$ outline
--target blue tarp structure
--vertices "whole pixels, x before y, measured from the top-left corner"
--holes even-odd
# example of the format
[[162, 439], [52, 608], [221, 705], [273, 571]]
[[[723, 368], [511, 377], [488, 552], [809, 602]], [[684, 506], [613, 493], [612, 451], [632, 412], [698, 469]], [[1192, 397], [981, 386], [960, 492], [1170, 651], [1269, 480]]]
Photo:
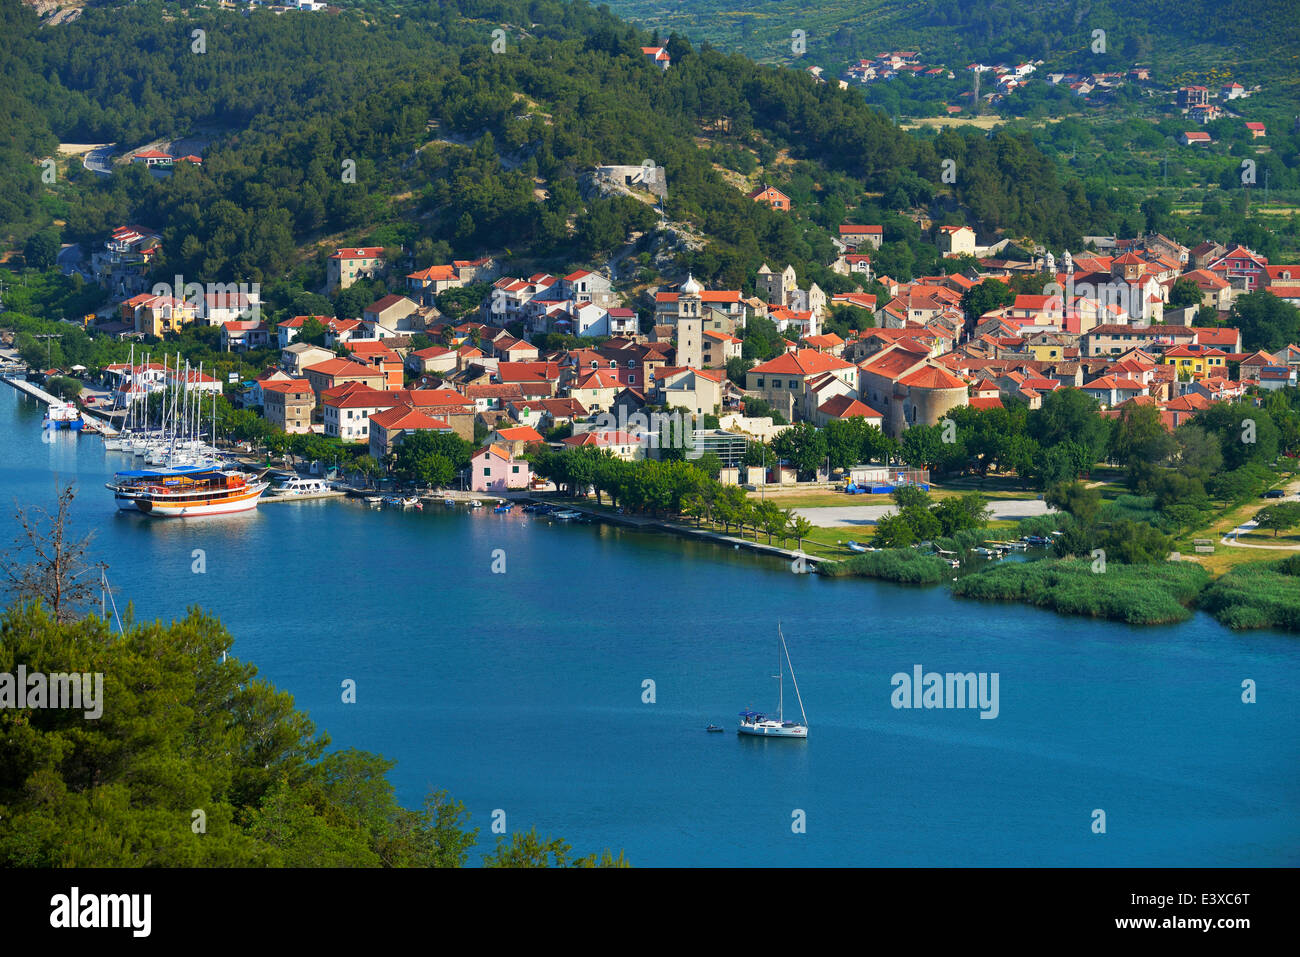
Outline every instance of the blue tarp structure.
[[124, 478], [163, 478], [194, 474], [199, 474], [217, 471], [219, 467], [212, 465], [195, 465], [193, 466], [180, 466], [172, 468], [133, 470], [117, 472], [115, 477]]

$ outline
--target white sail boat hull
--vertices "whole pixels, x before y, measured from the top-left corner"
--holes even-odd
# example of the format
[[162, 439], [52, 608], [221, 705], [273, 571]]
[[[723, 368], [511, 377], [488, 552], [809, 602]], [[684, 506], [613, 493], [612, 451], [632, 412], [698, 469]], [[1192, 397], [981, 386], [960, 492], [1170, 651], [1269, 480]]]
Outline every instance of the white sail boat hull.
[[738, 734], [754, 736], [797, 738], [807, 738], [809, 729], [800, 725], [787, 726], [782, 723], [766, 721], [754, 723], [742, 723], [738, 728]]

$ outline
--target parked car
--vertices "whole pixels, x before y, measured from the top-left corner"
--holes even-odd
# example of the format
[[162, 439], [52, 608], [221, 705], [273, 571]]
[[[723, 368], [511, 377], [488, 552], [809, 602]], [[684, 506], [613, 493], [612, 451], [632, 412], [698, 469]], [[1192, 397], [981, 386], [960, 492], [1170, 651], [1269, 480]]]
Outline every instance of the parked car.
[[1272, 489], [1265, 492], [1261, 497], [1268, 499], [1280, 499], [1285, 497], [1285, 491], [1282, 489]]

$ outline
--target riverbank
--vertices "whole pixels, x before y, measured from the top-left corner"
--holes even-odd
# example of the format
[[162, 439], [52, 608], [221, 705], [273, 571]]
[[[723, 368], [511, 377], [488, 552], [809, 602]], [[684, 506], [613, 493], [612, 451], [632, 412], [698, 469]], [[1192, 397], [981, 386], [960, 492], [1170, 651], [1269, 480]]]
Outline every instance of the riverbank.
[[[788, 561], [794, 571], [813, 571], [831, 579], [858, 577], [921, 587], [944, 586], [955, 598], [1019, 602], [1065, 615], [1106, 619], [1139, 626], [1162, 625], [1186, 621], [1199, 608], [1234, 630], [1265, 627], [1300, 632], [1300, 580], [1296, 566], [1259, 562], [1234, 567], [1242, 571], [1227, 582], [1192, 560], [1139, 565], [1111, 562], [1099, 573], [1090, 559], [1043, 558], [1027, 562], [994, 561], [975, 571], [961, 575], [937, 557], [909, 549], [887, 549], [859, 554], [842, 545], [843, 557], [791, 549], [666, 520], [623, 514], [612, 508], [565, 498], [563, 504], [605, 522], [724, 544]], [[988, 529], [990, 538], [1019, 537]], [[549, 497], [527, 496], [540, 501], [558, 501]]]

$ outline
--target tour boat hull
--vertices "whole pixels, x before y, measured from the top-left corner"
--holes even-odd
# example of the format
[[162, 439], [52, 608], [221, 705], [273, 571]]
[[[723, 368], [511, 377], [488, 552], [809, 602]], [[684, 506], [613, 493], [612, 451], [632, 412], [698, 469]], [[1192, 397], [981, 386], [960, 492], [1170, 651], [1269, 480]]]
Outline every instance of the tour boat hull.
[[255, 509], [266, 487], [265, 483], [256, 483], [249, 486], [247, 491], [224, 498], [206, 502], [169, 501], [164, 499], [150, 498], [139, 498], [134, 502], [137, 510], [153, 518], [178, 518], [239, 513]]

